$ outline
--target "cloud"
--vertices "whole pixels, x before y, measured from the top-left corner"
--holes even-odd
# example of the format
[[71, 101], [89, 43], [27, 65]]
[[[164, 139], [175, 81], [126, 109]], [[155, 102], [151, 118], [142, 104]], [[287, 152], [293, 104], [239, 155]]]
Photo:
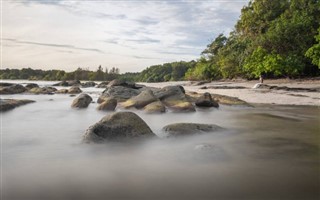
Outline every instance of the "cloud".
[[42, 46], [52, 47], [63, 48], [77, 50], [91, 51], [93, 52], [104, 53], [104, 52], [98, 49], [88, 48], [77, 47], [72, 45], [60, 44], [55, 44], [43, 43], [37, 42], [25, 41], [13, 39], [8, 38], [4, 38], [1, 40], [9, 41], [20, 44], [28, 44]]
[[[6, 53], [4, 63], [35, 63], [28, 55], [37, 55], [46, 54], [46, 59], [50, 59], [52, 48], [61, 52], [53, 61], [60, 65], [77, 65], [85, 63], [89, 66], [95, 66], [102, 63], [119, 67], [123, 72], [130, 71], [130, 66], [136, 70], [141, 70], [153, 64], [178, 60], [198, 59], [200, 54], [213, 39], [221, 33], [227, 35], [233, 28], [243, 6], [247, 4], [249, 0], [203, 0], [199, 1], [193, 0], [124, 0], [120, 1], [112, 0], [83, 1], [59, 0], [13, 0], [11, 1], [3, 1], [5, 12], [3, 12], [3, 38], [13, 38], [6, 47]], [[27, 45], [42, 46], [47, 48], [25, 48]], [[37, 61], [46, 63], [45, 58], [39, 57]], [[20, 54], [11, 54], [18, 51]], [[11, 45], [22, 45], [17, 47]]]

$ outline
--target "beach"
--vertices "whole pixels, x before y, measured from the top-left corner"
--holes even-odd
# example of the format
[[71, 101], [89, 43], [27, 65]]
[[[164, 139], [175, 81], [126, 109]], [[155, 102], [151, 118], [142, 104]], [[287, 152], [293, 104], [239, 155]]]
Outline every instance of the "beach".
[[[208, 92], [212, 94], [226, 95], [227, 96], [236, 97], [242, 100], [252, 104], [266, 104], [289, 105], [299, 105], [320, 106], [320, 95], [319, 91], [320, 85], [320, 79], [314, 78], [316, 79], [311, 79], [293, 80], [287, 79], [265, 80], [264, 84], [269, 86], [286, 87], [290, 90], [282, 89], [276, 90], [259, 88], [255, 89], [253, 88], [258, 82], [258, 80], [249, 81], [243, 80], [237, 80], [233, 81], [229, 80], [225, 81], [213, 81], [209, 83], [199, 84], [199, 82], [186, 81], [174, 82], [148, 83], [140, 83], [147, 86], [161, 88], [165, 86], [172, 85], [182, 85], [186, 91], [193, 92], [201, 93]], [[317, 91], [307, 91], [313, 89]], [[305, 91], [301, 89], [306, 89]]]

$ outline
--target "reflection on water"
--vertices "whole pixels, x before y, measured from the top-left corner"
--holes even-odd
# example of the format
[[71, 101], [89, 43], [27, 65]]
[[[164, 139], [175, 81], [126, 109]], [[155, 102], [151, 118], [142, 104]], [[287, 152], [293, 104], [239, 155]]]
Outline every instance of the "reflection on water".
[[[73, 99], [67, 95], [14, 95], [7, 97], [32, 99], [38, 102], [17, 108], [2, 115], [2, 154], [3, 180], [2, 195], [3, 199], [42, 199], [133, 199], [319, 199], [319, 117], [319, 108], [313, 107], [260, 106], [252, 108], [222, 106], [217, 110], [199, 110], [195, 113], [169, 113], [154, 115], [149, 115], [136, 111], [159, 137], [151, 140], [137, 141], [113, 142], [97, 145], [81, 143], [82, 135], [88, 127], [102, 118], [107, 113], [96, 110], [97, 104], [91, 104], [87, 109], [77, 110], [69, 108]], [[178, 122], [213, 123], [228, 129], [226, 131], [211, 133], [183, 138], [164, 138], [161, 129], [165, 125]], [[98, 95], [94, 89], [88, 89], [96, 101]]]

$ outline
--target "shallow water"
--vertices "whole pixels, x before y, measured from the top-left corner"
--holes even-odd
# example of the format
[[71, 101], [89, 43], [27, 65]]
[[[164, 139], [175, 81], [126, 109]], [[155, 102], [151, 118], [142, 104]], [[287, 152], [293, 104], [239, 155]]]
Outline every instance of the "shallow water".
[[[31, 99], [37, 102], [29, 104], [1, 114], [2, 152], [2, 200], [25, 199], [140, 199], [320, 199], [319, 147], [320, 121], [319, 108], [265, 105], [258, 105], [254, 108], [222, 106], [218, 109], [198, 110], [194, 113], [169, 113], [154, 115], [148, 115], [138, 111], [133, 111], [143, 118], [159, 138], [141, 141], [112, 142], [98, 145], [81, 143], [82, 136], [87, 128], [109, 113], [96, 111], [97, 103], [90, 104], [87, 109], [79, 110], [70, 108], [73, 97], [64, 94], [54, 95], [8, 95], [1, 98]], [[223, 131], [182, 138], [165, 138], [161, 130], [164, 125], [177, 122], [214, 123], [227, 129]], [[92, 95], [95, 102], [103, 89], [89, 88], [84, 90]]]

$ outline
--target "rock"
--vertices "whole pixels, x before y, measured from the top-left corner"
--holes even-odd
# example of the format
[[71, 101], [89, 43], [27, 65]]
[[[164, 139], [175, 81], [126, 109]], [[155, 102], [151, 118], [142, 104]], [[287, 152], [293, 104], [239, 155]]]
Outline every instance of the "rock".
[[128, 138], [141, 138], [151, 136], [155, 136], [155, 135], [146, 123], [136, 114], [132, 112], [119, 112], [103, 117], [99, 122], [88, 128], [84, 136], [84, 142], [90, 143], [91, 142], [95, 142], [97, 143], [105, 141], [109, 141]]
[[81, 83], [81, 86], [85, 88], [88, 87], [93, 87], [97, 84], [96, 83], [92, 81], [87, 81], [89, 82]]
[[[22, 93], [26, 91], [26, 88], [19, 84], [14, 84], [12, 85], [0, 87], [0, 93], [1, 95], [6, 94], [15, 94]], [[5, 83], [4, 85], [6, 85]]]
[[68, 91], [69, 94], [78, 94], [82, 92], [82, 90], [77, 86], [72, 86]]
[[66, 81], [61, 81], [61, 82], [51, 85], [53, 86], [69, 86], [68, 82]]
[[57, 89], [52, 87], [47, 87], [39, 88], [41, 87], [37, 87], [30, 89], [29, 92], [35, 94], [54, 94]]
[[69, 81], [62, 81], [58, 83], [52, 85], [55, 86], [77, 86], [81, 85], [81, 82], [78, 80], [73, 80]]
[[56, 93], [61, 94], [67, 94], [68, 93], [68, 89], [61, 89], [57, 91], [56, 92]]
[[122, 106], [126, 108], [134, 107], [138, 109], [140, 109], [149, 104], [153, 102], [158, 101], [158, 100], [151, 90], [145, 90], [136, 96], [132, 97], [123, 103]]
[[3, 112], [11, 110], [15, 108], [16, 107], [30, 103], [36, 102], [32, 100], [27, 100], [23, 99], [25, 100], [8, 99], [0, 99], [0, 112]]
[[71, 95], [68, 96], [70, 97], [75, 97], [76, 95], [75, 94], [71, 94]]
[[248, 103], [236, 97], [232, 97], [223, 95], [216, 94], [212, 94], [213, 97], [215, 101], [219, 103], [220, 104], [228, 105], [232, 105], [247, 106], [251, 107], [253, 106]]
[[166, 108], [165, 110], [165, 107], [161, 101], [157, 100], [157, 101], [151, 103], [145, 106], [143, 109], [146, 113], [161, 113], [165, 112]]
[[92, 99], [88, 94], [81, 94], [73, 100], [71, 107], [76, 108], [87, 108], [90, 103], [91, 103]]
[[96, 108], [99, 110], [110, 111], [114, 111], [117, 105], [117, 100], [111, 97], [106, 99]]
[[183, 111], [187, 112], [194, 111], [195, 111], [195, 109], [191, 102], [190, 103], [185, 94], [185, 91], [182, 86], [169, 86], [165, 87], [155, 93], [156, 97], [160, 99], [164, 104], [166, 106], [171, 109], [171, 110], [180, 112]]
[[140, 94], [141, 91], [136, 89], [129, 88], [121, 86], [113, 86], [103, 91], [103, 92], [101, 96], [99, 97], [98, 102], [99, 103], [103, 102], [105, 98], [114, 97], [118, 102], [125, 101], [130, 98], [139, 94]]
[[163, 130], [164, 132], [168, 134], [168, 136], [182, 136], [187, 135], [198, 134], [208, 132], [212, 132], [216, 131], [223, 130], [221, 127], [213, 124], [207, 124], [189, 123], [174, 123], [176, 124], [171, 124], [164, 127]]
[[103, 82], [102, 82], [95, 87], [99, 88], [107, 88], [109, 83], [109, 81], [105, 81]]
[[117, 86], [127, 86], [127, 83], [123, 80], [116, 79], [112, 80], [110, 83], [109, 81], [108, 87]]
[[214, 107], [218, 108], [219, 106], [219, 105], [216, 101], [215, 102], [212, 98], [210, 93], [207, 92], [205, 93], [196, 100], [195, 105], [199, 107]]
[[142, 85], [137, 85], [133, 82], [128, 82], [123, 80], [115, 79], [110, 82], [109, 83], [107, 87], [117, 86], [121, 86], [129, 88], [138, 89], [142, 88], [144, 86]]
[[37, 88], [40, 86], [38, 84], [34, 83], [30, 83], [28, 84], [24, 87], [28, 90], [32, 89], [33, 88]]

